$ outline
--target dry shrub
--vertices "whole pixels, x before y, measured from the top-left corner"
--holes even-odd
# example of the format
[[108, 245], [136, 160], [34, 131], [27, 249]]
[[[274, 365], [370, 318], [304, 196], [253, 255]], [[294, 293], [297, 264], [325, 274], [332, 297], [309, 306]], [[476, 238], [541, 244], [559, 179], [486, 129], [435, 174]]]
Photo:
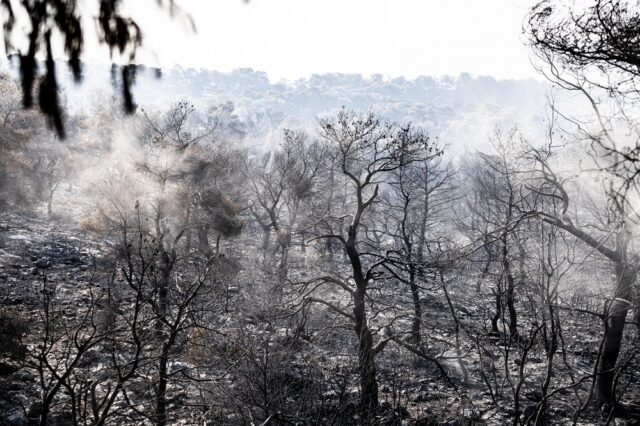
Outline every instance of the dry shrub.
[[102, 213], [97, 210], [86, 217], [80, 220], [79, 225], [80, 229], [83, 231], [101, 235], [106, 231], [106, 227], [104, 217]]
[[28, 321], [27, 317], [16, 309], [5, 308], [0, 311], [0, 355], [4, 356], [12, 360], [23, 360], [26, 354], [26, 347], [22, 344], [23, 336], [28, 332]]
[[209, 352], [207, 348], [208, 344], [207, 340], [208, 334], [207, 330], [202, 327], [192, 327], [188, 333], [187, 348], [185, 354], [185, 359], [194, 364], [206, 362]]

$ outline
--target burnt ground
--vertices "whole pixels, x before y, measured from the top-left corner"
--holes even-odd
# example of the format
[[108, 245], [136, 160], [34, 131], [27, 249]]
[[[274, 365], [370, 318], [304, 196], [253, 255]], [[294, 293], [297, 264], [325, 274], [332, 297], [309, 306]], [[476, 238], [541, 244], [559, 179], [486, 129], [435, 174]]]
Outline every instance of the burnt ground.
[[[247, 420], [242, 408], [258, 393], [265, 390], [247, 378], [259, 371], [270, 370], [270, 387], [285, 393], [286, 404], [321, 404], [324, 408], [315, 414], [317, 423], [349, 424], [358, 420], [355, 339], [349, 325], [322, 306], [313, 310], [305, 324], [304, 333], [295, 333], [290, 323], [273, 321], [273, 312], [279, 310], [281, 298], [258, 284], [270, 281], [269, 272], [259, 271], [256, 262], [250, 265], [245, 264], [233, 283], [220, 290], [225, 295], [214, 325], [220, 333], [202, 348], [185, 350], [172, 365], [174, 369], [193, 369], [200, 358], [207, 357], [209, 367], [200, 371], [201, 377], [217, 378], [207, 389], [208, 406], [195, 413], [185, 407], [202, 397], [201, 388], [183, 385], [172, 407], [183, 424], [200, 424], [205, 417], [217, 424], [244, 424]], [[378, 418], [383, 424], [507, 424], [514, 416], [513, 389], [522, 374], [519, 409], [527, 416], [539, 406], [541, 382], [547, 367], [545, 349], [540, 343], [529, 344], [527, 332], [535, 328], [532, 320], [522, 319], [521, 341], [513, 342], [505, 334], [493, 335], [487, 333], [492, 294], [479, 293], [465, 285], [465, 279], [459, 277], [449, 281], [448, 290], [460, 326], [457, 333], [450, 308], [441, 287], [428, 288], [423, 295], [423, 352], [435, 360], [428, 361], [391, 342], [377, 360], [382, 410]], [[31, 424], [39, 415], [39, 379], [35, 370], [21, 363], [38, 338], [29, 332], [39, 319], [44, 284], [55, 283], [56, 301], [71, 321], [81, 307], [91, 303], [93, 289], [102, 285], [112, 243], [82, 232], [77, 227], [32, 216], [5, 213], [0, 216], [0, 300], [3, 326], [1, 332], [4, 345], [0, 362], [0, 423], [10, 425]], [[564, 341], [554, 359], [555, 370], [545, 420], [545, 424], [600, 424], [606, 421], [608, 412], [586, 411], [574, 419], [577, 402], [585, 403], [590, 388], [590, 380], [571, 388], [571, 381], [593, 372], [602, 331], [593, 315], [575, 310], [562, 311]], [[640, 401], [637, 360], [631, 360], [620, 381], [629, 392], [624, 395], [624, 401]], [[326, 265], [311, 262], [298, 252], [292, 256], [291, 270], [304, 270], [304, 276], [321, 271]], [[247, 355], [246, 347], [259, 352], [262, 344], [281, 351], [269, 365]], [[87, 353], [81, 367], [91, 372], [106, 362], [98, 350]], [[51, 424], [69, 424], [69, 416], [61, 412], [52, 416]], [[248, 258], [256, 258], [254, 247], [235, 247]], [[396, 330], [408, 326], [408, 322], [401, 319], [393, 323]], [[630, 330], [626, 341], [637, 342], [634, 330]], [[325, 297], [339, 299], [339, 293], [327, 291]], [[372, 322], [385, 323], [384, 313]], [[629, 345], [623, 353], [632, 354], [635, 346]], [[150, 389], [140, 389], [140, 395], [149, 395]], [[529, 346], [524, 362], [522, 348]], [[639, 424], [627, 418], [623, 424]], [[251, 244], [246, 240], [239, 245]]]

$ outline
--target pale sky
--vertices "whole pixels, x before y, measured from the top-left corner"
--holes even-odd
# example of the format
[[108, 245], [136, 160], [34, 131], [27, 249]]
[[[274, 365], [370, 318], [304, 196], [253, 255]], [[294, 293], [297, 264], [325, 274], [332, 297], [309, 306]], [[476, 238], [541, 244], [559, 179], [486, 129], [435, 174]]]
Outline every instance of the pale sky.
[[[138, 58], [149, 65], [167, 67], [178, 64], [184, 67], [208, 68], [223, 71], [244, 67], [267, 72], [272, 80], [301, 78], [316, 73], [340, 72], [344, 73], [381, 74], [391, 77], [401, 76], [412, 78], [421, 75], [456, 75], [466, 72], [476, 75], [491, 75], [498, 78], [524, 78], [537, 76], [529, 61], [529, 52], [523, 42], [522, 25], [525, 15], [534, 0], [249, 0], [176, 0], [182, 9], [193, 18], [198, 32], [191, 31], [188, 19], [170, 18], [167, 12], [158, 9], [155, 0], [135, 0], [124, 2], [145, 33], [145, 47]], [[108, 62], [108, 55], [92, 38], [88, 38], [85, 58], [91, 61]]]

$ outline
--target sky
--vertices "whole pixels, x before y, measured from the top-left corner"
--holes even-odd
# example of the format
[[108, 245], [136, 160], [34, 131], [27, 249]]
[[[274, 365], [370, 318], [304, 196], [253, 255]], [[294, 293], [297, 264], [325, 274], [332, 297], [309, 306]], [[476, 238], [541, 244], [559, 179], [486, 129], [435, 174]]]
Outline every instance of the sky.
[[[151, 66], [170, 67], [177, 64], [186, 67], [215, 69], [223, 72], [244, 67], [266, 72], [272, 80], [293, 80], [315, 74], [335, 72], [413, 78], [420, 75], [458, 75], [464, 72], [474, 75], [489, 75], [499, 78], [528, 78], [538, 76], [530, 63], [529, 52], [522, 35], [522, 25], [528, 9], [534, 0], [249, 0], [176, 0], [182, 11], [171, 17], [167, 10], [158, 8], [156, 0], [123, 1], [127, 12], [138, 22], [144, 31], [145, 45], [138, 55], [140, 61]], [[88, 33], [85, 59], [94, 62], [109, 62], [107, 50], [98, 47], [97, 38]], [[89, 10], [94, 0], [80, 0]], [[85, 23], [92, 30], [93, 21], [89, 18]]]

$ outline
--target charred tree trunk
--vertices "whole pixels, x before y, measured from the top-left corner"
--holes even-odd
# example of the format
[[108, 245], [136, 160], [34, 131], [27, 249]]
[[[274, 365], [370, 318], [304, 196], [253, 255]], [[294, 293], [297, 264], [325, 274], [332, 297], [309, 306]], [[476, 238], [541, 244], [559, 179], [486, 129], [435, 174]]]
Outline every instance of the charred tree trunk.
[[186, 211], [185, 216], [185, 221], [183, 227], [186, 229], [185, 234], [185, 239], [186, 253], [189, 253], [191, 248], [192, 236], [192, 231], [189, 225], [189, 223], [191, 219], [191, 202], [188, 202]]
[[262, 229], [263, 234], [262, 243], [262, 250], [265, 255], [269, 253], [270, 243], [270, 238], [271, 234], [270, 229], [270, 225], [266, 226], [263, 226]]
[[356, 247], [356, 232], [352, 225], [349, 230], [349, 237], [345, 245], [345, 250], [349, 258], [353, 271], [356, 288], [354, 293], [354, 328], [359, 341], [358, 353], [359, 357], [360, 401], [363, 424], [369, 424], [370, 415], [376, 412], [379, 405], [378, 394], [378, 387], [376, 375], [375, 354], [373, 347], [373, 337], [367, 323], [365, 300], [367, 289], [367, 281], [362, 271], [362, 266], [359, 253]]
[[203, 225], [198, 227], [197, 231], [198, 237], [198, 242], [200, 251], [207, 256], [211, 256], [212, 252], [209, 242], [209, 225]]
[[[403, 210], [403, 215], [400, 228], [403, 247], [406, 252], [406, 260], [408, 268], [408, 282], [411, 292], [414, 309], [414, 315], [412, 320], [411, 341], [416, 347], [420, 347], [421, 337], [421, 330], [422, 308], [420, 302], [420, 290], [417, 281], [417, 275], [418, 269], [415, 262], [413, 237], [411, 233], [408, 229], [407, 223], [409, 219], [410, 204], [411, 202], [410, 192], [402, 188], [402, 194], [404, 199]], [[425, 210], [420, 227], [421, 233], [418, 238], [419, 242], [418, 247], [418, 261], [422, 262], [423, 250], [426, 239], [426, 225], [427, 211]], [[427, 201], [424, 208], [428, 208]], [[402, 181], [400, 178], [400, 183], [402, 186]]]
[[163, 342], [162, 349], [158, 361], [158, 385], [156, 391], [156, 425], [163, 426], [167, 424], [166, 409], [167, 405], [166, 394], [168, 379], [168, 359], [169, 350], [175, 337], [173, 333], [168, 337], [163, 330], [164, 320], [168, 313], [168, 294], [170, 278], [175, 264], [176, 257], [174, 252], [170, 253], [163, 247], [161, 250], [162, 272], [159, 283], [158, 295], [159, 295], [157, 328], [158, 336]]
[[166, 404], [167, 406], [166, 396], [168, 373], [167, 369], [168, 361], [168, 349], [166, 344], [163, 344], [159, 362], [159, 378], [156, 397], [156, 426], [162, 426], [166, 425], [167, 421]]
[[114, 288], [114, 284], [116, 277], [116, 269], [114, 269], [110, 278], [106, 285], [106, 305], [104, 309], [104, 323], [105, 333], [110, 333], [115, 326], [116, 316], [116, 308], [114, 299], [113, 294]]
[[482, 284], [485, 278], [489, 273], [492, 261], [491, 255], [491, 251], [487, 244], [485, 242], [484, 246], [485, 250], [486, 251], [488, 256], [484, 267], [478, 280], [476, 284], [476, 293], [481, 293], [482, 289]]
[[355, 326], [355, 330], [359, 340], [358, 357], [359, 355], [359, 377], [361, 392], [360, 399], [363, 422], [368, 425], [369, 416], [373, 414], [377, 409], [379, 404], [378, 395], [378, 387], [376, 375], [375, 356], [373, 349], [373, 340], [372, 335], [367, 323], [365, 307], [365, 299], [366, 289], [358, 288], [355, 293], [355, 304], [354, 308]]
[[637, 269], [622, 261], [615, 264], [616, 279], [617, 283], [614, 298], [608, 305], [606, 310], [607, 316], [607, 327], [598, 363], [597, 390], [597, 396], [599, 401], [612, 406], [615, 405], [615, 368], [620, 351], [626, 318], [631, 305], [632, 289], [637, 277]]
[[413, 302], [414, 308], [414, 317], [412, 323], [412, 341], [414, 345], [419, 346], [421, 341], [421, 330], [422, 308], [420, 301], [420, 294], [418, 285], [416, 281], [416, 267], [412, 262], [409, 266], [409, 279]]
[[156, 397], [156, 424], [159, 426], [165, 426], [168, 420], [167, 413], [167, 396], [166, 394], [169, 381], [168, 366], [170, 354], [174, 347], [180, 329], [179, 326], [179, 319], [172, 324], [166, 340], [162, 345], [162, 349], [160, 354], [158, 367], [159, 371], [159, 378]]
[[495, 310], [494, 315], [491, 320], [491, 325], [492, 331], [491, 333], [497, 336], [499, 335], [498, 323], [502, 315], [502, 285], [499, 279], [497, 287], [494, 291], [495, 305]]
[[509, 253], [506, 235], [503, 235], [502, 260], [505, 278], [505, 282], [506, 286], [505, 293], [506, 304], [509, 315], [509, 326], [510, 336], [513, 340], [518, 338], [517, 318], [517, 313], [515, 307], [515, 281], [511, 267], [511, 262], [509, 258]]
[[515, 308], [515, 283], [512, 275], [508, 273], [507, 278], [507, 288], [506, 301], [507, 307], [509, 314], [509, 327], [510, 335], [512, 339], [517, 339], [519, 335], [517, 325], [517, 312]]
[[176, 340], [179, 330], [178, 326], [179, 320], [172, 325], [168, 337], [162, 345], [162, 349], [160, 354], [158, 367], [159, 373], [159, 377], [156, 396], [156, 426], [165, 426], [168, 420], [167, 413], [167, 396], [166, 394], [169, 381], [168, 365], [170, 354], [176, 342]]
[[[551, 281], [553, 274], [553, 268], [549, 272], [545, 272], [545, 286], [543, 295], [543, 299], [546, 306], [546, 312], [543, 310], [543, 325], [542, 329], [543, 339], [547, 361], [545, 378], [541, 387], [541, 400], [534, 418], [536, 426], [545, 424], [547, 415], [547, 397], [553, 376], [554, 364], [554, 358], [559, 346], [559, 338], [561, 323], [555, 306], [557, 305], [557, 288], [551, 288]], [[544, 318], [548, 315], [547, 319]]]
[[278, 273], [279, 282], [282, 286], [284, 284], [288, 276], [288, 260], [290, 247], [288, 245], [281, 248], [281, 256], [279, 268]]

